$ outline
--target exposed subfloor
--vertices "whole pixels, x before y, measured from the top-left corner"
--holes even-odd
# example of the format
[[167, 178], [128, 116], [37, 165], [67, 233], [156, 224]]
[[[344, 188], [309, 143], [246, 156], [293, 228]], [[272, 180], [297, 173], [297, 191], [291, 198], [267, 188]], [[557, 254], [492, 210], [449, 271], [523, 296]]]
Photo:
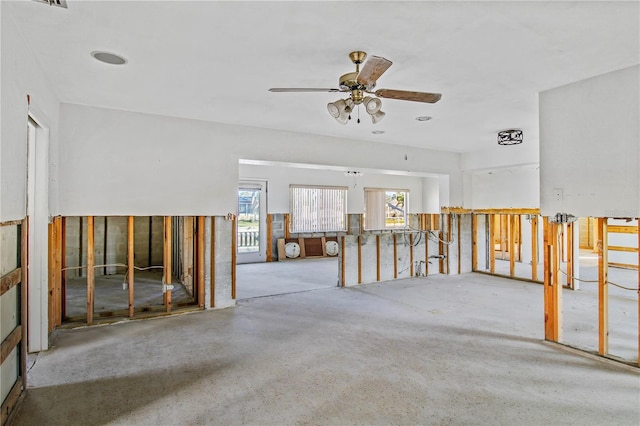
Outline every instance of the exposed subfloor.
[[204, 424], [323, 424], [334, 425], [371, 424], [612, 425], [638, 425], [640, 421], [640, 375], [637, 370], [577, 355], [543, 342], [542, 286], [479, 274], [466, 274], [458, 276], [441, 275], [345, 288], [338, 287], [242, 301], [234, 308], [57, 332], [52, 350], [39, 354], [28, 375], [29, 390], [13, 421], [14, 425], [76, 425], [99, 424], [169, 425]]

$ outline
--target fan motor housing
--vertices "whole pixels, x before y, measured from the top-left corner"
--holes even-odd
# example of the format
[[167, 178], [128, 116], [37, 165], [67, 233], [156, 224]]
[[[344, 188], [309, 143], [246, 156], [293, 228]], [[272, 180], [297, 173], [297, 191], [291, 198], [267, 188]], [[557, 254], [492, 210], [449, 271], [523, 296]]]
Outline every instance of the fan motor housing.
[[352, 99], [354, 103], [359, 104], [361, 103], [364, 97], [364, 90], [371, 90], [373, 87], [368, 88], [357, 82], [358, 72], [351, 72], [341, 76], [339, 79], [339, 86], [341, 90], [346, 91], [352, 91]]

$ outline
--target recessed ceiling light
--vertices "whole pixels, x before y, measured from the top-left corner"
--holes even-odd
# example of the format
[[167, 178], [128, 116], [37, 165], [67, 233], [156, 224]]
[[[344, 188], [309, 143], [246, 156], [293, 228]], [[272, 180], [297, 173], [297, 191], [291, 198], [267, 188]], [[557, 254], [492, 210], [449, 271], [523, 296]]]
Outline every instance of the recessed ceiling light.
[[416, 117], [416, 120], [419, 121], [428, 121], [432, 119], [432, 117], [430, 116], [420, 116]]
[[373, 130], [371, 133], [376, 135], [383, 134], [386, 132], [382, 130]]
[[104, 63], [116, 65], [121, 65], [126, 63], [128, 61], [123, 57], [112, 53], [100, 51], [95, 51], [90, 54], [95, 58], [95, 59]]

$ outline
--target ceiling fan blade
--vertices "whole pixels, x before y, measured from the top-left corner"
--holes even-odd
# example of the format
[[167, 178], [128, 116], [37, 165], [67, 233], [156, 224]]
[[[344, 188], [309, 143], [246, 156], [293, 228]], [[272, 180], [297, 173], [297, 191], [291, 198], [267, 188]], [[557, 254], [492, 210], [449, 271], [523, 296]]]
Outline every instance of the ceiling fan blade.
[[372, 87], [374, 86], [377, 80], [392, 64], [392, 62], [384, 58], [375, 56], [371, 56], [365, 63], [362, 69], [359, 73], [357, 77], [357, 82], [365, 86]]
[[435, 103], [440, 100], [442, 95], [438, 93], [432, 93], [409, 91], [398, 90], [388, 89], [377, 89], [374, 94], [379, 97], [392, 99], [412, 101], [416, 102]]
[[269, 91], [272, 92], [340, 92], [340, 90], [335, 88], [270, 88]]

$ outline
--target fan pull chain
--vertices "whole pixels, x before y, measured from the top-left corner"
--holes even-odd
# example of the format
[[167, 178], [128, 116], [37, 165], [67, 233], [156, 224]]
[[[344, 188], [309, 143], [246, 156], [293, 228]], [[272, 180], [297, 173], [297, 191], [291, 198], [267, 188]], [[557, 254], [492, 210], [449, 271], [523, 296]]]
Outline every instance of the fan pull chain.
[[357, 108], [358, 114], [357, 123], [360, 124], [360, 105], [358, 105], [358, 110]]

